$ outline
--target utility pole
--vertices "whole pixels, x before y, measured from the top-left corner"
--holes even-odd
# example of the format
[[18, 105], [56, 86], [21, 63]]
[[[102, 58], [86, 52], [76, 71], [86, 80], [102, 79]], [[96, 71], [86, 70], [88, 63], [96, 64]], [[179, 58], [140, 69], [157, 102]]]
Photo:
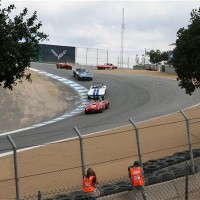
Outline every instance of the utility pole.
[[121, 33], [121, 46], [120, 61], [120, 67], [123, 68], [123, 53], [124, 39], [124, 31], [125, 27], [124, 18], [124, 9], [123, 7], [122, 14], [122, 18]]

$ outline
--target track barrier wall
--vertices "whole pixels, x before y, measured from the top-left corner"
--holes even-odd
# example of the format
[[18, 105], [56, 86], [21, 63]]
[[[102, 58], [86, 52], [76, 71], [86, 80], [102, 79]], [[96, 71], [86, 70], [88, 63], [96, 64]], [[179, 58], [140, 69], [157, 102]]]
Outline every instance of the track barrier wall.
[[[62, 199], [56, 197], [64, 193], [74, 192], [74, 195], [81, 191], [82, 177], [85, 170], [90, 167], [94, 169], [103, 192], [99, 199], [116, 199], [121, 195], [120, 199], [129, 199], [133, 195], [129, 188], [128, 171], [128, 167], [132, 165], [134, 160], [141, 160], [142, 162], [145, 175], [146, 187], [149, 199], [184, 199], [188, 188], [188, 199], [195, 199], [193, 197], [200, 188], [200, 181], [198, 172], [200, 171], [200, 107], [194, 107], [189, 109], [155, 119], [134, 124], [134, 120], [128, 119], [124, 126], [87, 135], [81, 135], [81, 130], [76, 127], [81, 136], [81, 141], [77, 132], [77, 137], [57, 143], [53, 143], [39, 147], [30, 149], [26, 151], [16, 146], [16, 154], [1, 154], [0, 161], [0, 199], [5, 200], [26, 199]], [[9, 135], [6, 142], [14, 141], [9, 150], [15, 150], [14, 146], [15, 142], [12, 135]], [[124, 181], [122, 185], [125, 191], [119, 189], [119, 181]], [[187, 190], [185, 181], [188, 174], [188, 185]], [[106, 187], [108, 183], [113, 186]], [[8, 148], [3, 151], [8, 152]], [[76, 198], [72, 195], [74, 199], [82, 199]]]

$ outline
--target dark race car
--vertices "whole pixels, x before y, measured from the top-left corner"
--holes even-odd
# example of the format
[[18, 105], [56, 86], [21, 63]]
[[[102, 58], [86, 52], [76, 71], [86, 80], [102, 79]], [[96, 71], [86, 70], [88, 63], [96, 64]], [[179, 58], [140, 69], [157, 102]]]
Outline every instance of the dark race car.
[[89, 70], [82, 67], [80, 68], [78, 68], [73, 71], [73, 73], [74, 77], [75, 77], [79, 80], [90, 80], [90, 82], [93, 78], [93, 75]]
[[89, 105], [85, 106], [85, 114], [94, 113], [102, 113], [104, 110], [109, 108], [109, 102], [110, 101], [106, 100], [98, 99], [100, 100], [92, 101]]
[[117, 66], [113, 64], [109, 63], [105, 63], [104, 65], [97, 65], [97, 69], [100, 70], [111, 69], [115, 70], [113, 69], [117, 69]]
[[56, 63], [56, 67], [59, 69], [63, 69], [72, 70], [72, 65], [69, 63], [65, 63], [67, 62], [63, 63]]

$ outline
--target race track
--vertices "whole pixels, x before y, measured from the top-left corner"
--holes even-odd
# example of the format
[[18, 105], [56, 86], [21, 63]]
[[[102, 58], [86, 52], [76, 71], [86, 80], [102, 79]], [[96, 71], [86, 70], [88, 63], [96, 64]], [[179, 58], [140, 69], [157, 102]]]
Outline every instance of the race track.
[[[109, 99], [110, 103], [110, 107], [102, 113], [98, 114], [85, 115], [83, 112], [72, 117], [47, 125], [41, 127], [19, 132], [12, 134], [12, 137], [18, 148], [23, 148], [35, 145], [39, 145], [72, 137], [76, 137], [77, 135], [74, 130], [74, 126], [78, 127], [78, 128], [82, 134], [87, 134], [123, 125], [129, 123], [129, 118], [132, 118], [136, 122], [142, 121], [181, 110], [199, 103], [200, 101], [200, 92], [196, 91], [192, 96], [186, 95], [184, 91], [178, 87], [177, 81], [168, 79], [134, 75], [106, 74], [96, 73], [92, 82], [90, 81], [79, 81], [73, 77], [73, 74], [71, 70], [62, 70], [56, 69], [55, 65], [47, 64], [34, 64], [32, 67], [36, 69], [42, 70], [59, 76], [78, 83], [88, 89], [93, 82], [102, 82], [108, 87], [106, 99]], [[0, 153], [11, 150], [11, 146], [5, 135], [0, 138]]]

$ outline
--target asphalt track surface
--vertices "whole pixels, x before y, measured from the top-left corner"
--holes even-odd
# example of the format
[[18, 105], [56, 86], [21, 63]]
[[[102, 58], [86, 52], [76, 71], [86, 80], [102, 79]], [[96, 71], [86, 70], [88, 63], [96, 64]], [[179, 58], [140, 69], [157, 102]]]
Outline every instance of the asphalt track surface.
[[[129, 118], [132, 118], [136, 123], [142, 121], [154, 118], [174, 112], [179, 111], [197, 104], [200, 102], [200, 91], [196, 91], [192, 96], [186, 95], [184, 91], [178, 86], [178, 82], [174, 80], [152, 77], [133, 75], [119, 75], [94, 73], [93, 81], [79, 81], [73, 77], [73, 72], [70, 70], [58, 70], [53, 64], [34, 64], [32, 67], [67, 79], [78, 83], [88, 89], [93, 82], [102, 82], [108, 87], [106, 99], [110, 100], [110, 107], [102, 113], [96, 114], [86, 115], [82, 112], [74, 116], [60, 121], [36, 128], [13, 133], [12, 138], [15, 142], [18, 149], [33, 146], [40, 145], [73, 137], [78, 137], [74, 129], [75, 125], [78, 128], [82, 135], [100, 131], [111, 128], [118, 127], [122, 125], [129, 124]], [[11, 144], [8, 142], [7, 135], [0, 137], [0, 153], [3, 153], [12, 149]]]

